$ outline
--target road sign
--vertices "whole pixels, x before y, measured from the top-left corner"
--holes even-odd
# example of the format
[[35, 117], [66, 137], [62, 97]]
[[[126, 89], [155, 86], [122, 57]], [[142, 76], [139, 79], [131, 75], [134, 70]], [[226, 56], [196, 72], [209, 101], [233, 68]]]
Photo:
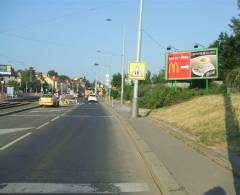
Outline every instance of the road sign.
[[213, 48], [214, 49], [206, 49], [190, 51], [180, 52], [167, 53], [166, 56], [166, 79], [169, 80], [191, 79], [202, 79], [217, 78], [218, 74], [218, 64], [217, 49]]
[[7, 96], [9, 97], [13, 97], [14, 95], [14, 87], [7, 87]]
[[0, 64], [0, 75], [3, 76], [7, 75], [11, 75], [11, 70], [12, 66], [10, 65], [6, 65]]
[[128, 74], [128, 79], [133, 80], [145, 80], [146, 70], [146, 65], [144, 63], [140, 62], [131, 62], [129, 63]]

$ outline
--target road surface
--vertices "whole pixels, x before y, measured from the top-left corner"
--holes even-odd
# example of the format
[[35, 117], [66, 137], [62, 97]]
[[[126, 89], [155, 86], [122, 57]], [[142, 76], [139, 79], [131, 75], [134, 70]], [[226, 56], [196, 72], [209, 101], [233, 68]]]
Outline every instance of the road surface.
[[101, 104], [81, 104], [70, 107], [48, 108], [38, 108], [6, 116], [0, 116], [0, 193], [64, 193], [69, 194], [73, 193], [84, 194], [106, 193], [113, 194], [147, 194], [152, 195], [160, 193], [135, 147], [122, 126], [119, 123]]

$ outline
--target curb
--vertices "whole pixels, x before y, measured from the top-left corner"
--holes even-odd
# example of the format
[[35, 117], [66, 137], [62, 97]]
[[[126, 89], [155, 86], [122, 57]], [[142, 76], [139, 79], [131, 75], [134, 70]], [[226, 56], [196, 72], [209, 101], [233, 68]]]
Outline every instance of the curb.
[[128, 134], [134, 143], [137, 149], [147, 166], [147, 167], [155, 182], [162, 194], [163, 195], [187, 195], [187, 193], [184, 187], [180, 186], [169, 172], [162, 162], [158, 159], [154, 152], [151, 149], [145, 142], [137, 133], [129, 123], [118, 114], [115, 110], [110, 108], [109, 106], [104, 103], [102, 105], [110, 112], [114, 115], [119, 122], [122, 127]]
[[36, 105], [36, 106], [29, 107], [16, 110], [15, 110], [8, 112], [4, 113], [0, 113], [0, 117], [3, 116], [4, 116], [16, 113], [28, 110], [40, 107], [40, 105]]
[[159, 128], [161, 125], [167, 128], [172, 130], [165, 130], [165, 132], [171, 135], [180, 140], [188, 146], [195, 150], [220, 166], [226, 169], [227, 170], [232, 171], [235, 176], [240, 177], [240, 173], [239, 171], [240, 167], [236, 169], [235, 168], [233, 169], [231, 163], [223, 157], [221, 157], [218, 153], [213, 150], [208, 148], [202, 144], [192, 140], [188, 138], [180, 133], [178, 132], [182, 130], [179, 130], [178, 128], [157, 120], [151, 117], [148, 118], [153, 121]]

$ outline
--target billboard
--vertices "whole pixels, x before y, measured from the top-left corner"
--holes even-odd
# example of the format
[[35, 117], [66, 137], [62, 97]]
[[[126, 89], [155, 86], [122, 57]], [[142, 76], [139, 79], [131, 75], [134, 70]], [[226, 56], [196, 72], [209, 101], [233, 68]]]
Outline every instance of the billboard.
[[0, 76], [11, 75], [11, 65], [6, 65], [0, 64]]
[[144, 63], [140, 62], [131, 62], [129, 63], [128, 74], [128, 79], [131, 80], [145, 80], [146, 70], [146, 65]]
[[217, 78], [218, 76], [218, 51], [215, 47], [210, 49], [206, 49], [190, 51], [181, 51], [177, 52], [169, 53], [166, 54], [166, 66], [165, 64], [166, 69], [165, 70], [166, 80], [177, 80], [198, 79], [206, 79]]
[[7, 96], [9, 97], [13, 97], [14, 95], [14, 87], [7, 87]]

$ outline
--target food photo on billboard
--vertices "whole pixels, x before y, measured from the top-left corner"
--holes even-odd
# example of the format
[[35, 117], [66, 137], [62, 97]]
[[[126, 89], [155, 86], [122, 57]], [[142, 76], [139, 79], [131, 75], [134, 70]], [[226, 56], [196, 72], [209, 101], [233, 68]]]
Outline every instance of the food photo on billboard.
[[211, 49], [207, 50], [193, 51], [191, 53], [191, 63], [190, 61], [191, 67], [191, 78], [217, 78], [217, 67], [218, 63], [217, 62], [217, 49]]

